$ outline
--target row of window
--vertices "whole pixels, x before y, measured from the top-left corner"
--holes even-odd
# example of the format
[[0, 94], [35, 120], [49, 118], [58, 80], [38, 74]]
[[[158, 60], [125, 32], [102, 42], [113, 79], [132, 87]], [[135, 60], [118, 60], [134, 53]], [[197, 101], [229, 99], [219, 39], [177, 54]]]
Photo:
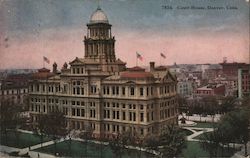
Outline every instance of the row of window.
[[0, 94], [3, 95], [7, 95], [20, 94], [28, 93], [28, 90], [26, 89], [18, 89], [14, 90], [1, 90], [1, 93]]
[[172, 109], [168, 109], [160, 110], [160, 118], [161, 120], [164, 119], [174, 116], [177, 112], [177, 109], [175, 108], [170, 108]]
[[[120, 95], [118, 94], [125, 95], [129, 92], [130, 97], [131, 96], [134, 96], [136, 93], [136, 88], [132, 86], [127, 88], [126, 87], [112, 86], [103, 86], [103, 87], [102, 91], [104, 95]], [[144, 96], [146, 93], [146, 96], [153, 95], [153, 91], [154, 91], [153, 87], [146, 87], [146, 92], [145, 94], [144, 89], [145, 88], [141, 87], [139, 89], [139, 94], [140, 96]]]
[[[120, 94], [125, 96], [127, 94], [131, 96], [135, 96], [137, 93], [137, 88], [132, 86], [131, 87], [109, 86], [103, 86], [102, 91], [103, 95], [120, 95]], [[83, 95], [85, 94], [85, 90], [80, 81], [74, 81], [73, 84], [72, 90], [72, 94], [77, 95]], [[138, 95], [141, 96], [145, 96], [154, 95], [154, 87], [150, 86], [152, 87], [139, 87], [138, 91]], [[174, 85], [170, 85], [172, 86], [166, 86], [160, 87], [160, 94], [165, 94], [176, 91], [176, 86]], [[35, 85], [31, 85], [31, 92], [41, 92], [45, 92], [45, 85], [40, 86], [39, 84]], [[61, 91], [61, 90], [60, 85], [48, 85], [48, 92], [51, 93], [56, 93]], [[90, 94], [97, 94], [97, 85], [91, 85], [90, 88]], [[62, 88], [62, 91], [65, 92], [67, 88], [64, 84], [64, 88]]]

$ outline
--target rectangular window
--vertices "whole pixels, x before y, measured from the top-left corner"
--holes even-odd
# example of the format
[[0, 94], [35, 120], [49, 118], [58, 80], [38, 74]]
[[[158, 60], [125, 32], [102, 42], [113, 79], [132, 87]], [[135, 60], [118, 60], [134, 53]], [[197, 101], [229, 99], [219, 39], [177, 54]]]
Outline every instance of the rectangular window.
[[75, 108], [72, 108], [72, 116], [75, 116]]
[[118, 116], [116, 116], [118, 120], [119, 118], [119, 114], [120, 114], [118, 110], [116, 115]]
[[125, 87], [122, 87], [122, 95], [125, 95]]
[[155, 113], [151, 112], [151, 119], [153, 122], [154, 118], [154, 114]]
[[132, 112], [129, 112], [129, 121], [132, 121]]
[[110, 110], [107, 110], [107, 118], [110, 118]]
[[110, 91], [108, 86], [107, 89], [107, 93], [109, 96]]
[[81, 95], [84, 95], [84, 88], [81, 88]]
[[77, 116], [80, 116], [80, 109], [77, 109]]
[[115, 111], [113, 111], [113, 119], [115, 119]]
[[140, 88], [140, 96], [143, 96], [143, 88]]
[[103, 89], [103, 93], [105, 96], [106, 92], [106, 87], [104, 85]]
[[133, 121], [136, 121], [136, 113], [134, 111], [133, 116]]
[[130, 90], [130, 95], [134, 95], [135, 91], [134, 93], [134, 87], [131, 87]]
[[124, 120], [126, 120], [126, 112], [124, 110], [123, 112], [122, 115], [123, 113], [122, 118]]
[[144, 122], [144, 113], [140, 113], [140, 121], [143, 122]]
[[84, 117], [85, 117], [85, 109], [81, 109], [81, 116]]
[[140, 109], [143, 110], [143, 105], [140, 105]]
[[119, 87], [117, 85], [116, 90], [116, 94], [119, 95]]
[[115, 88], [116, 87], [112, 86], [112, 95], [115, 95]]

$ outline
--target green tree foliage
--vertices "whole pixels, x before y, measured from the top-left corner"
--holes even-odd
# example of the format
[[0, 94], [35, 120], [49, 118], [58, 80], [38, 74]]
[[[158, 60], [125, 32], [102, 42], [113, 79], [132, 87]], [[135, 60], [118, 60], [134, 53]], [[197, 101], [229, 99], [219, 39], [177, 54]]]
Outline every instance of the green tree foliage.
[[124, 153], [126, 148], [125, 149], [125, 144], [124, 139], [123, 139], [121, 134], [117, 134], [117, 135], [113, 137], [113, 138], [109, 143], [109, 145], [111, 149], [115, 155], [115, 157], [119, 157], [121, 158], [123, 153]]
[[66, 119], [63, 113], [58, 111], [54, 112], [53, 112], [46, 114], [42, 114], [40, 115], [37, 127], [41, 129], [38, 129], [43, 132], [44, 132], [45, 135], [51, 136], [54, 142], [55, 155], [56, 153], [56, 149], [57, 139], [60, 138], [65, 137], [68, 133], [69, 132], [66, 127]]
[[176, 125], [173, 124], [168, 126], [167, 127], [164, 132], [160, 137], [161, 145], [162, 143], [163, 148], [160, 149], [160, 150], [164, 157], [174, 157], [178, 155], [185, 146], [185, 135], [181, 129]]
[[[0, 124], [1, 138], [3, 134], [4, 136], [5, 134], [5, 138], [6, 144], [8, 140], [6, 139], [8, 138], [7, 136], [8, 130], [15, 130], [22, 126], [26, 121], [24, 120], [26, 119], [21, 116], [22, 108], [22, 107], [12, 101], [13, 100], [7, 99], [3, 99], [1, 100], [0, 109]], [[19, 143], [18, 135], [19, 136], [18, 132], [15, 132], [15, 134], [17, 138], [17, 143]]]
[[85, 156], [87, 157], [88, 144], [89, 140], [91, 140], [93, 137], [93, 130], [90, 125], [89, 125], [85, 127], [85, 130], [80, 133], [80, 138], [84, 140], [85, 148]]
[[163, 131], [163, 133], [159, 136], [154, 136], [150, 135], [145, 138], [145, 145], [148, 150], [152, 150], [159, 151], [162, 155], [164, 157], [174, 157], [181, 153], [181, 151], [185, 146], [185, 134], [181, 129], [181, 128], [176, 125], [172, 124], [173, 125], [168, 125]]
[[[213, 148], [218, 147], [217, 144], [230, 146], [229, 145], [229, 143], [240, 143], [244, 144], [245, 148], [245, 155], [247, 155], [247, 143], [249, 140], [249, 129], [248, 131], [249, 123], [249, 116], [250, 114], [248, 110], [242, 109], [240, 109], [229, 112], [223, 116], [215, 129], [212, 133], [205, 135], [205, 139], [202, 142], [204, 149], [209, 151], [211, 154], [211, 150], [216, 150]], [[217, 156], [216, 153], [212, 153], [211, 156]]]

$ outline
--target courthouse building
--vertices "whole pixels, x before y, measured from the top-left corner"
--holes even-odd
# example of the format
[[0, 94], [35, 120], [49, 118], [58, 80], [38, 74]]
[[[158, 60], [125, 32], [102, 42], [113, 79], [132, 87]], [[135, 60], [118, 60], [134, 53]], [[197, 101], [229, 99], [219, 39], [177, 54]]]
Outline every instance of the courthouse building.
[[84, 38], [85, 51], [84, 58], [76, 57], [68, 66], [66, 62], [59, 73], [55, 62], [53, 66], [53, 72], [44, 68], [34, 74], [29, 86], [30, 106], [30, 116], [35, 123], [38, 114], [48, 113], [57, 110], [61, 110], [66, 115], [68, 128], [85, 131], [87, 127], [92, 127], [94, 137], [100, 137], [110, 138], [113, 134], [122, 133], [129, 130], [136, 133], [142, 137], [147, 135], [154, 134], [159, 135], [168, 124], [177, 123], [178, 109], [176, 94], [176, 88], [177, 82], [176, 77], [171, 74], [166, 67], [156, 67], [154, 62], [151, 62], [149, 71], [137, 66], [132, 68], [126, 68], [126, 63], [116, 58], [115, 49], [115, 39], [111, 31], [111, 26], [105, 13], [99, 7], [92, 15], [87, 27], [87, 34]]

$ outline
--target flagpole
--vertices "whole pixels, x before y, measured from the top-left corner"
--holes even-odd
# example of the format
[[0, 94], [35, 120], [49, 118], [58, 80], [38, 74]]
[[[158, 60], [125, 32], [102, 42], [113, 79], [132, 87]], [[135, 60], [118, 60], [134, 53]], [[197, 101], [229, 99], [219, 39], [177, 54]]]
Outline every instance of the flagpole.
[[43, 61], [43, 68], [45, 68], [44, 58]]
[[136, 53], [136, 66], [138, 66], [138, 58]]
[[[161, 67], [161, 62], [162, 58], [161, 60], [162, 57], [160, 57], [160, 65]], [[159, 55], [161, 56], [161, 54]]]

